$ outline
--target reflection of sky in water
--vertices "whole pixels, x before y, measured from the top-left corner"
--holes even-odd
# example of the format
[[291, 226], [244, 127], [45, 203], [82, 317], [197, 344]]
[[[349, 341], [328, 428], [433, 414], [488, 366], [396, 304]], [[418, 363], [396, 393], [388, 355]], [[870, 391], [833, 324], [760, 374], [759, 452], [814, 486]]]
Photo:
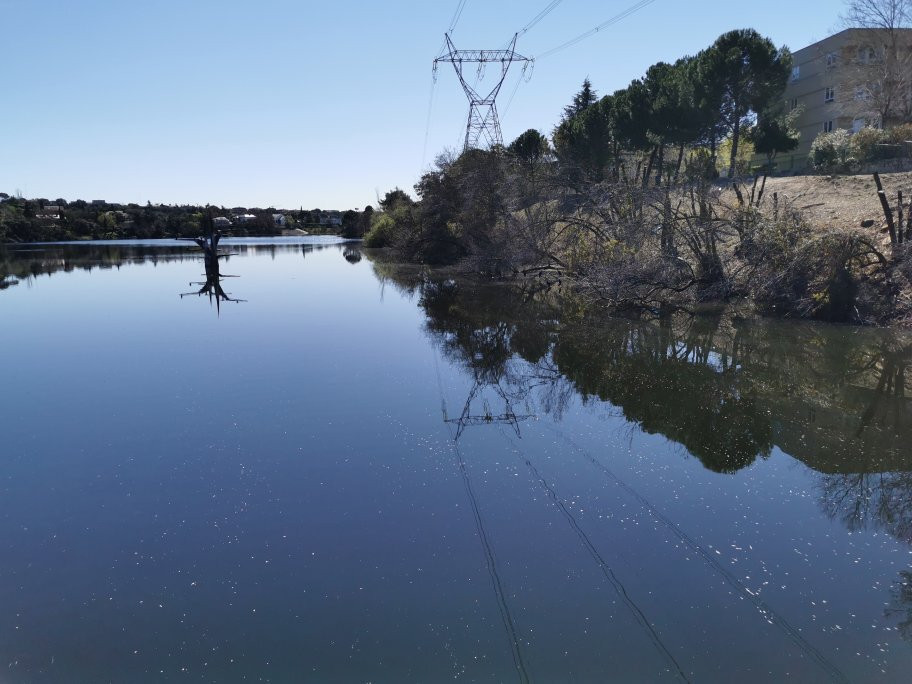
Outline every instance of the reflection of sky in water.
[[[591, 326], [574, 338], [549, 311], [540, 316], [553, 357], [531, 362], [506, 353], [506, 374], [486, 368], [504, 312], [524, 311], [485, 297], [434, 308], [434, 321], [369, 259], [351, 264], [338, 244], [321, 250], [279, 243], [273, 249], [225, 244], [225, 289], [245, 303], [223, 303], [219, 316], [206, 298], [178, 298], [203, 273], [201, 261], [133, 258], [119, 267], [36, 276], [0, 293], [5, 373], [2, 399], [5, 466], [0, 481], [0, 652], [9, 682], [210, 680], [347, 681], [533, 680], [538, 681], [901, 681], [912, 669], [912, 648], [896, 630], [900, 617], [885, 614], [894, 584], [912, 560], [899, 532], [874, 525], [852, 528], [839, 506], [889, 481], [869, 503], [902, 513], [911, 495], [893, 473], [874, 472], [861, 484], [833, 443], [871, 443], [905, 422], [873, 419], [874, 436], [855, 437], [832, 418], [808, 415], [806, 396], [822, 395], [836, 407], [868, 406], [873, 388], [858, 380], [851, 391], [822, 386], [790, 395], [788, 368], [772, 373], [790, 357], [753, 357], [736, 365], [719, 349], [687, 355], [685, 339], [664, 346], [683, 350], [667, 381], [694, 376], [693, 385], [667, 386], [676, 404], [656, 401], [652, 383], [669, 365], [595, 363], [615, 332]], [[725, 441], [707, 444], [692, 424], [709, 404], [729, 411], [772, 449], [727, 475], [707, 468], [680, 444], [724, 457]], [[815, 335], [848, 334], [837, 355], [850, 359], [866, 332], [814, 327]], [[476, 380], [480, 381], [457, 446], [442, 416], [459, 417]], [[768, 338], [801, 338], [809, 328], [775, 325]], [[578, 392], [586, 381], [612, 397], [612, 404]], [[511, 327], [511, 348], [536, 344]], [[716, 379], [711, 390], [694, 366], [700, 361]], [[443, 347], [427, 326], [450, 326]], [[463, 311], [475, 337], [456, 334]], [[903, 459], [887, 454], [894, 472]]]

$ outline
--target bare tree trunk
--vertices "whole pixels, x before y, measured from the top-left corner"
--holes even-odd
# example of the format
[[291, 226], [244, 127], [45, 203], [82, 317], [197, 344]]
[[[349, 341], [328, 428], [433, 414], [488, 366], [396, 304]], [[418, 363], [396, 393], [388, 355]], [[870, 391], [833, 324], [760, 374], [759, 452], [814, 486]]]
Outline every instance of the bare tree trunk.
[[902, 244], [904, 241], [904, 214], [903, 195], [902, 190], [898, 190], [898, 211], [897, 234], [897, 240], [898, 244]]
[[674, 243], [674, 228], [672, 216], [670, 190], [666, 187], [663, 200], [663, 217], [661, 231], [661, 250], [664, 255], [671, 256], [675, 254]]
[[736, 117], [735, 123], [732, 134], [732, 141], [729, 172], [729, 178], [735, 178], [737, 156], [739, 144], [740, 132], [740, 126], [741, 122], [740, 117]]
[[683, 161], [685, 146], [682, 142], [679, 147], [679, 151], [674, 175], [673, 184], [677, 185], [678, 180]]
[[655, 182], [657, 187], [661, 186], [664, 168], [665, 148], [665, 144], [663, 140], [658, 147], [658, 154], [656, 175]]
[[620, 144], [616, 139], [613, 143], [614, 174], [615, 180], [617, 180], [620, 176], [620, 168], [623, 163], [621, 159], [621, 155]]
[[767, 177], [767, 173], [764, 173], [760, 189], [756, 201], [758, 208], [762, 200], [764, 194]]
[[644, 188], [648, 185], [648, 182], [651, 175], [653, 166], [657, 155], [658, 146], [654, 146], [652, 150], [650, 155], [646, 169], [643, 175], [642, 184]]

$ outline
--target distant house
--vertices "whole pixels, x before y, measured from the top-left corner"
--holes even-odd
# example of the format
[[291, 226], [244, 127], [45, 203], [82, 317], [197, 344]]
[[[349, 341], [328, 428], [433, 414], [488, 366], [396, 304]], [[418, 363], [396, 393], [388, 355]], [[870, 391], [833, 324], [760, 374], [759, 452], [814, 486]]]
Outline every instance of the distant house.
[[244, 224], [253, 222], [257, 219], [255, 215], [244, 213], [246, 214], [235, 214], [233, 217], [235, 223], [240, 224]]
[[214, 227], [218, 229], [227, 228], [233, 225], [231, 221], [226, 217], [223, 216], [213, 217], [213, 223]]
[[97, 206], [101, 206], [106, 204], [106, 200], [92, 200], [90, 205]]
[[60, 218], [61, 207], [58, 205], [46, 205], [36, 214], [36, 218], [46, 220], [59, 220]]
[[342, 226], [342, 217], [340, 212], [336, 211], [321, 213], [319, 223], [322, 226]]
[[276, 227], [284, 227], [287, 223], [285, 214], [278, 213], [272, 215], [273, 222]]

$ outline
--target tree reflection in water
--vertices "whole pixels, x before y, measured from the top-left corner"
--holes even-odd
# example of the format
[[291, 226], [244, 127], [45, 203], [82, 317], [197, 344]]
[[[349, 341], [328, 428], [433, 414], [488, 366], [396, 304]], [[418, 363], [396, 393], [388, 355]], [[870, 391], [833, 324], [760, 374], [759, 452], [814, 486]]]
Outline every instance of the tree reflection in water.
[[231, 255], [226, 253], [219, 253], [218, 244], [222, 235], [216, 231], [208, 238], [199, 237], [192, 240], [203, 250], [203, 257], [205, 272], [205, 281], [199, 282], [191, 282], [190, 285], [201, 285], [200, 290], [180, 294], [181, 298], [192, 295], [201, 296], [205, 295], [209, 297], [210, 303], [215, 301], [217, 312], [220, 313], [220, 305], [222, 301], [233, 302], [242, 302], [247, 300], [233, 298], [222, 289], [221, 281], [226, 278], [234, 278], [239, 276], [220, 274], [220, 268], [219, 259], [226, 259]]
[[[524, 301], [507, 287], [434, 280], [413, 272], [405, 274], [375, 262], [377, 273], [405, 290], [419, 293], [428, 331], [451, 362], [465, 369], [473, 383], [468, 402], [472, 402], [479, 386], [490, 387], [509, 406], [522, 404], [529, 414], [547, 415], [558, 423], [569, 403], [577, 401], [614, 410], [646, 432], [660, 434], [681, 445], [711, 471], [732, 474], [779, 449], [799, 460], [818, 474], [818, 503], [825, 514], [852, 530], [878, 529], [912, 545], [912, 417], [906, 370], [912, 360], [912, 336], [892, 330], [866, 330], [770, 320], [746, 320], [733, 315], [699, 316], [661, 312], [653, 319], [632, 321], [603, 318], [579, 301], [531, 297]], [[912, 573], [903, 573], [895, 586], [889, 614], [900, 617], [902, 634], [912, 638]]]
[[898, 619], [897, 629], [906, 640], [912, 642], [912, 571], [901, 571], [899, 580], [895, 582], [891, 590], [891, 602], [885, 611], [887, 617]]
[[[459, 439], [466, 427], [484, 424], [507, 424], [520, 437], [520, 422], [534, 417], [526, 400], [529, 394], [529, 388], [520, 377], [511, 376], [509, 362], [513, 355], [511, 342], [512, 332], [509, 324], [499, 323], [475, 329], [463, 329], [464, 335], [456, 334], [451, 338], [449, 332], [442, 330], [438, 336], [438, 343], [448, 357], [461, 356], [464, 366], [472, 376], [473, 383], [460, 414], [457, 418], [451, 418], [444, 401], [444, 421], [456, 426], [455, 439]], [[421, 301], [429, 306], [446, 307], [456, 292], [454, 281], [428, 283]], [[504, 407], [499, 414], [492, 410], [490, 402], [492, 398]], [[514, 408], [516, 402], [524, 403], [526, 412], [518, 414]], [[480, 413], [476, 407], [480, 400], [481, 408]]]
[[346, 244], [343, 248], [343, 256], [347, 262], [353, 265], [359, 263], [362, 259], [362, 254], [358, 245], [352, 244]]
[[862, 473], [830, 474], [822, 476], [820, 490], [821, 507], [831, 519], [838, 520], [852, 531], [864, 530], [872, 527], [886, 532], [905, 543], [912, 544], [912, 472]]
[[429, 333], [449, 360], [464, 369], [475, 384], [492, 388], [497, 396], [558, 421], [572, 401], [611, 407], [645, 432], [659, 434], [683, 446], [713, 472], [733, 473], [770, 454], [775, 446], [823, 474], [912, 472], [912, 456], [907, 447], [912, 432], [905, 369], [912, 358], [912, 339], [893, 332], [763, 320], [746, 320], [733, 315], [699, 316], [662, 312], [650, 321], [603, 318], [579, 302], [538, 299], [523, 303], [507, 287], [460, 283], [457, 279], [435, 280], [413, 271], [400, 274], [395, 268], [373, 264], [385, 281], [419, 295]]

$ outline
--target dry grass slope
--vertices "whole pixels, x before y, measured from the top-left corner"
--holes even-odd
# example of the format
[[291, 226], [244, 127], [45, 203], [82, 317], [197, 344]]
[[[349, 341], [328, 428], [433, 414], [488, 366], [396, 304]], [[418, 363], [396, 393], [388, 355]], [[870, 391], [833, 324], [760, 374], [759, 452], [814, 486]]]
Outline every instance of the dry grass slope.
[[[809, 176], [768, 178], [765, 194], [765, 203], [772, 203], [773, 192], [800, 211], [812, 225], [822, 228], [860, 229], [863, 221], [874, 220], [874, 228], [862, 229], [869, 235], [884, 230], [886, 225], [872, 175], [865, 175]], [[897, 191], [902, 190], [906, 203], [912, 198], [912, 172], [880, 174], [884, 188], [895, 209]], [[881, 239], [887, 239], [882, 233]]]

